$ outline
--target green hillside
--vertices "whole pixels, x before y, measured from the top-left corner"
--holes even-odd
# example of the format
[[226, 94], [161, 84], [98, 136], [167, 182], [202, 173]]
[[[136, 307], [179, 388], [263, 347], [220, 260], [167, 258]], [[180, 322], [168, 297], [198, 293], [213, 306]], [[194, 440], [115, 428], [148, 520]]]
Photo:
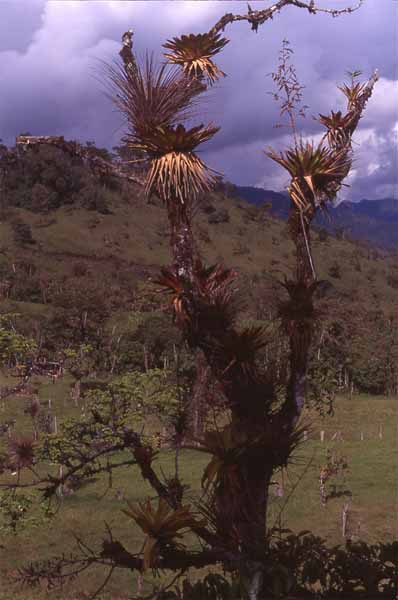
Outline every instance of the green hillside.
[[[155, 310], [163, 300], [148, 279], [156, 277], [160, 266], [169, 264], [171, 258], [166, 210], [155, 196], [146, 202], [141, 187], [133, 183], [95, 175], [80, 162], [58, 149], [44, 145], [24, 152], [15, 150], [3, 186], [0, 230], [1, 312], [19, 312], [18, 326], [31, 335], [50, 353], [80, 340], [78, 323], [85, 314], [86, 325], [82, 335], [86, 341], [93, 335], [99, 345], [104, 331], [116, 326], [119, 333], [123, 331], [131, 311]], [[398, 311], [398, 260], [396, 254], [344, 239], [336, 239], [321, 229], [313, 231], [313, 246], [318, 278], [329, 282], [321, 286], [324, 320], [343, 323], [343, 330], [325, 337], [333, 338], [330, 347], [340, 345], [340, 338], [352, 349], [357, 338], [356, 355], [339, 359], [341, 364], [357, 362], [356, 386], [365, 378], [363, 371], [369, 370], [367, 378], [384, 377], [379, 364], [371, 366], [375, 347], [383, 354], [397, 345], [397, 334], [391, 328], [391, 320]], [[228, 185], [220, 184], [218, 191], [206, 197], [197, 208], [194, 220], [195, 236], [201, 253], [207, 263], [220, 261], [238, 271], [239, 295], [246, 307], [241, 317], [270, 321], [275, 314], [276, 300], [284, 292], [278, 283], [291, 273], [294, 251], [283, 221], [271, 215], [267, 207], [257, 207], [238, 198], [231, 199], [227, 193]], [[365, 392], [384, 393], [390, 392], [379, 382]], [[90, 147], [100, 155], [108, 151]]]
[[[141, 186], [94, 173], [77, 160], [54, 149], [43, 146], [24, 152], [14, 152], [2, 182], [0, 231], [1, 313], [9, 315], [6, 323], [35, 340], [39, 354], [49, 361], [66, 356], [65, 376], [52, 380], [51, 373], [34, 374], [23, 392], [1, 403], [0, 457], [7, 449], [10, 437], [23, 433], [56, 439], [55, 421], [60, 432], [72, 417], [75, 425], [83, 423], [90, 405], [90, 389], [102, 390], [125, 374], [151, 377], [159, 367], [176, 367], [185, 382], [193, 378], [192, 357], [186, 347], [175, 357], [181, 334], [166, 311], [167, 300], [153, 283], [161, 266], [171, 263], [167, 212], [155, 196], [146, 201]], [[389, 542], [396, 537], [394, 471], [396, 428], [393, 418], [398, 378], [398, 255], [314, 229], [313, 234], [314, 258], [320, 282], [316, 306], [320, 318], [312, 351], [304, 419], [308, 427], [308, 442], [295, 456], [294, 464], [273, 484], [284, 487], [284, 497], [273, 492], [269, 510], [270, 521], [297, 530], [309, 527], [330, 545], [342, 542], [341, 510], [349, 499], [348, 531], [353, 540]], [[286, 342], [277, 323], [278, 303], [285, 293], [281, 284], [294, 267], [294, 249], [283, 221], [273, 216], [267, 207], [256, 207], [239, 198], [230, 198], [227, 184], [220, 184], [217, 191], [207, 196], [195, 210], [194, 230], [199, 249], [206, 263], [221, 262], [237, 271], [238, 298], [242, 303], [241, 320], [268, 326], [270, 342], [263, 360], [286, 351]], [[12, 584], [17, 569], [40, 556], [44, 559], [75, 548], [74, 531], [96, 549], [106, 524], [134, 551], [142, 547], [142, 537], [133, 525], [129, 530], [122, 515], [123, 499], [142, 500], [148, 492], [146, 484], [131, 482], [131, 471], [123, 468], [116, 471], [111, 486], [107, 472], [65, 495], [61, 510], [48, 520], [39, 505], [35, 505], [17, 531], [4, 530], [3, 537], [8, 556], [0, 568], [0, 598], [8, 599], [11, 593], [19, 600], [88, 597], [103, 581], [103, 568], [93, 569], [66, 585], [64, 590], [22, 590]], [[320, 506], [319, 473], [327, 458], [327, 449], [349, 460], [348, 480], [337, 478], [328, 484], [328, 507]], [[181, 456], [181, 475], [190, 488], [187, 496], [194, 501], [202, 492], [198, 484], [205, 463], [202, 455], [185, 450]], [[126, 569], [99, 598], [128, 598], [138, 585]], [[168, 443], [160, 450], [157, 467], [170, 477], [175, 463]], [[164, 427], [167, 441], [166, 419], [151, 412], [144, 422], [150, 436]], [[0, 378], [2, 390], [18, 381], [18, 364], [11, 363], [10, 376]], [[57, 465], [37, 464], [39, 471], [56, 473]], [[36, 399], [39, 412], [36, 421], [29, 409]], [[332, 416], [329, 401], [334, 392], [338, 392]], [[144, 579], [143, 592], [149, 592], [152, 578]], [[6, 472], [0, 483], [15, 477]], [[67, 354], [70, 349], [78, 351], [74, 358]], [[161, 397], [162, 410], [169, 408]], [[198, 570], [192, 578], [205, 575]]]

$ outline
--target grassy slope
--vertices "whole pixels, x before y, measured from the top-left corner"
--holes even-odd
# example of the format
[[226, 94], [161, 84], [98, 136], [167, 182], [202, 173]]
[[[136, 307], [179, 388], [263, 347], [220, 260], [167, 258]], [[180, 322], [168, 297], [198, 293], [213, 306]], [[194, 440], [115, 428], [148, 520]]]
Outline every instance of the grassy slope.
[[[71, 274], [75, 263], [85, 261], [90, 267], [89, 277], [110, 277], [114, 269], [127, 269], [140, 277], [155, 273], [159, 265], [168, 264], [171, 258], [168, 241], [166, 211], [158, 205], [146, 205], [135, 193], [127, 204], [115, 195], [112, 215], [102, 215], [81, 209], [61, 209], [46, 217], [20, 210], [15, 213], [32, 225], [32, 233], [38, 244], [24, 249], [15, 245], [9, 223], [4, 221], [0, 225], [3, 252], [2, 260], [18, 263], [22, 258], [36, 263], [39, 272], [58, 276]], [[327, 441], [335, 431], [341, 429], [345, 441], [339, 443], [350, 461], [351, 471], [348, 482], [354, 497], [351, 513], [351, 524], [355, 531], [361, 519], [361, 534], [369, 541], [390, 539], [394, 532], [397, 502], [394, 478], [397, 434], [393, 420], [395, 400], [358, 398], [340, 401], [336, 416], [325, 423], [314, 423], [314, 430], [325, 429]], [[228, 209], [230, 222], [209, 225], [207, 215], [200, 211], [195, 219], [195, 229], [201, 251], [207, 261], [224, 260], [227, 265], [236, 268], [242, 276], [263, 278], [263, 273], [287, 274], [293, 263], [292, 246], [285, 233], [285, 224], [264, 214], [243, 202], [235, 203], [218, 193], [210, 198], [215, 207]], [[7, 537], [0, 548], [5, 558], [2, 564], [3, 574], [16, 568], [23, 561], [53, 555], [73, 545], [72, 531], [78, 531], [87, 541], [99, 539], [104, 529], [104, 520], [110, 524], [131, 549], [139, 548], [139, 540], [132, 524], [127, 525], [119, 510], [123, 504], [115, 498], [112, 490], [100, 501], [107, 482], [100, 481], [64, 501], [64, 507], [47, 527], [29, 531], [17, 537]], [[397, 299], [397, 291], [386, 285], [386, 274], [396, 263], [396, 258], [389, 256], [375, 260], [371, 252], [348, 241], [331, 239], [326, 243], [314, 242], [315, 256], [320, 278], [328, 277], [328, 271], [333, 262], [341, 263], [342, 278], [331, 280], [338, 289], [348, 294], [356, 294], [365, 305], [378, 301], [382, 307], [391, 308]], [[285, 524], [295, 529], [311, 528], [315, 532], [327, 537], [331, 544], [340, 541], [340, 517], [343, 498], [336, 499], [322, 512], [319, 506], [318, 474], [320, 464], [324, 461], [326, 444], [313, 439], [302, 452], [299, 464], [291, 468], [289, 475], [293, 482], [302, 479], [283, 513]], [[124, 489], [131, 500], [144, 497], [148, 491], [139, 478], [135, 479], [129, 472], [121, 472], [114, 480], [113, 490]], [[43, 400], [51, 394], [59, 416], [63, 413], [76, 414], [79, 410], [64, 403], [68, 382], [64, 381], [61, 388], [45, 386], [39, 390]], [[197, 488], [205, 457], [187, 453], [184, 458], [183, 469], [185, 480]], [[78, 590], [91, 589], [100, 582], [101, 572], [86, 575], [82, 582], [76, 582], [63, 598], [77, 598]], [[111, 588], [115, 594], [134, 591], [129, 574], [123, 573], [117, 576]], [[9, 592], [10, 584], [5, 580], [0, 586], [0, 599], [28, 600], [34, 597], [29, 591], [16, 595]], [[47, 311], [49, 306], [15, 301], [13, 306], [23, 314]], [[275, 519], [283, 501], [275, 499], [271, 507], [271, 519]], [[163, 454], [160, 461], [166, 471], [171, 468], [171, 456]], [[384, 438], [380, 441], [377, 436], [379, 420], [384, 423]], [[359, 255], [360, 271], [353, 269], [353, 254]], [[251, 285], [243, 289], [256, 298], [255, 286]], [[303, 476], [303, 470], [315, 451], [312, 463]], [[2, 302], [1, 311], [11, 308], [9, 302]], [[361, 442], [359, 428], [364, 431], [365, 440]], [[375, 419], [375, 401], [377, 405], [377, 423]], [[62, 598], [56, 591], [51, 597]]]
[[[158, 204], [146, 204], [137, 188], [133, 188], [129, 202], [124, 202], [119, 195], [113, 192], [112, 215], [103, 215], [83, 209], [65, 207], [45, 216], [18, 209], [13, 213], [31, 225], [33, 237], [38, 243], [27, 247], [19, 247], [14, 243], [9, 221], [3, 221], [0, 225], [2, 244], [0, 261], [17, 264], [21, 259], [36, 263], [38, 275], [58, 276], [71, 275], [76, 263], [83, 262], [89, 266], [88, 278], [110, 277], [115, 270], [127, 270], [139, 277], [157, 272], [158, 266], [168, 264], [171, 258], [169, 246], [167, 217], [165, 209]], [[228, 210], [229, 222], [209, 224], [208, 215], [199, 210], [195, 218], [195, 232], [200, 250], [207, 261], [223, 260], [251, 282], [252, 297], [255, 298], [253, 276], [264, 281], [264, 273], [271, 273], [279, 277], [289, 273], [293, 265], [293, 246], [288, 238], [284, 222], [270, 217], [263, 209], [258, 209], [242, 201], [237, 202], [220, 194], [214, 194], [209, 198], [215, 208]], [[379, 304], [381, 308], [391, 309], [398, 299], [398, 291], [387, 284], [386, 275], [398, 266], [396, 256], [383, 253], [377, 254], [352, 242], [331, 238], [325, 243], [318, 242], [314, 233], [314, 253], [319, 279], [328, 278], [338, 290], [366, 305]], [[338, 280], [328, 275], [330, 267], [336, 263], [340, 264], [341, 276]], [[20, 306], [21, 310], [30, 312], [29, 306]], [[0, 308], [5, 311], [9, 303], [3, 303]], [[353, 266], [356, 261], [360, 267]]]
[[[333, 448], [348, 458], [350, 470], [343, 488], [351, 491], [353, 496], [348, 523], [348, 532], [369, 542], [392, 540], [398, 536], [396, 517], [397, 505], [397, 493], [394, 475], [397, 462], [397, 430], [394, 418], [396, 412], [394, 399], [355, 396], [351, 399], [339, 398], [336, 403], [336, 415], [322, 418], [308, 413], [305, 418], [310, 422], [313, 432], [308, 441], [297, 451], [294, 463], [284, 475], [285, 498], [272, 497], [269, 518], [272, 525], [287, 501], [282, 513], [282, 525], [297, 531], [307, 529], [326, 538], [329, 544], [341, 543], [341, 511], [346, 499], [342, 497], [330, 500], [325, 509], [319, 506], [319, 466], [325, 462], [326, 447]], [[115, 498], [116, 490], [124, 490], [127, 500], [136, 501], [153, 494], [134, 468], [121, 470], [113, 476], [113, 487], [105, 494], [108, 482], [105, 477], [64, 499], [61, 509], [51, 522], [39, 528], [29, 529], [16, 536], [3, 536], [2, 542], [4, 554], [0, 574], [5, 575], [27, 561], [51, 556], [64, 551], [72, 550], [74, 543], [73, 532], [77, 533], [90, 545], [97, 548], [105, 530], [105, 522], [110, 525], [115, 534], [132, 552], [140, 549], [143, 537], [132, 522], [120, 512], [125, 503]], [[207, 457], [200, 453], [185, 451], [181, 467], [183, 481], [191, 486], [190, 493], [197, 495], [200, 490], [200, 480]], [[40, 394], [43, 402], [51, 396], [55, 412], [61, 422], [63, 416], [77, 415], [81, 409], [64, 402], [67, 381], [41, 387]], [[67, 587], [63, 595], [58, 592], [51, 593], [49, 598], [78, 598], [78, 591], [95, 589], [104, 573], [99, 568]], [[130, 574], [121, 572], [116, 575], [110, 589], [114, 594], [131, 592], [136, 588]], [[166, 450], [161, 453], [157, 467], [167, 474], [173, 473], [173, 453]], [[10, 583], [4, 578], [0, 590], [6, 594], [0, 600], [9, 599], [5, 591], [10, 589]], [[34, 598], [35, 594], [19, 593], [12, 596], [19, 600]], [[330, 441], [336, 431], [342, 431], [343, 441]], [[325, 429], [325, 442], [320, 442], [318, 432]], [[383, 424], [383, 438], [379, 439], [379, 424]], [[12, 413], [17, 414], [18, 406], [13, 406]], [[55, 469], [47, 465], [43, 469]], [[361, 441], [361, 430], [365, 437]]]

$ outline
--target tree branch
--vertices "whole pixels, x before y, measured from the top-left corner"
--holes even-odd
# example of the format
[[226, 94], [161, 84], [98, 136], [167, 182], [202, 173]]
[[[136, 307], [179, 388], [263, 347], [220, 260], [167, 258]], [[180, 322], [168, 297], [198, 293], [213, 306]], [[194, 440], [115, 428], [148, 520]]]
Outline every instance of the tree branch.
[[[315, 318], [312, 299], [316, 283], [316, 276], [311, 260], [310, 235], [310, 224], [318, 209], [309, 198], [308, 205], [312, 209], [306, 213], [306, 217], [304, 221], [302, 211], [292, 201], [288, 220], [292, 238], [296, 246], [297, 264], [296, 283], [290, 285], [289, 294], [296, 294], [298, 299], [306, 302], [302, 306], [306, 309], [303, 314]], [[291, 354], [290, 358], [291, 370], [286, 400], [282, 410], [294, 426], [302, 412], [305, 398], [309, 350], [312, 338], [312, 328], [305, 327], [305, 319], [299, 318], [295, 322], [294, 333], [290, 333], [290, 340]], [[328, 141], [330, 148], [337, 153], [342, 152], [348, 156], [352, 155], [352, 137], [357, 127], [367, 103], [372, 94], [374, 86], [380, 77], [377, 68], [353, 103], [349, 102], [347, 112], [342, 122], [346, 119], [346, 124], [341, 128], [345, 135]], [[347, 174], [345, 173], [334, 182], [336, 194], [339, 189]]]
[[[348, 147], [351, 147], [351, 138], [357, 127], [365, 107], [373, 92], [373, 89], [376, 83], [379, 79], [379, 73], [378, 69], [375, 69], [365, 86], [362, 92], [359, 97], [355, 107], [350, 111], [346, 114], [351, 114], [351, 118], [347, 127], [349, 138]], [[342, 146], [338, 144], [334, 145], [336, 150], [340, 149]]]
[[128, 31], [123, 34], [122, 39], [123, 46], [119, 54], [121, 56], [127, 72], [134, 72], [136, 69], [136, 63], [135, 58], [132, 51], [132, 46], [133, 44], [132, 39], [133, 35], [133, 30], [129, 29]]
[[243, 15], [235, 15], [231, 13], [226, 14], [209, 30], [209, 34], [216, 34], [225, 29], [226, 25], [230, 24], [236, 21], [246, 21], [252, 24], [252, 30], [257, 32], [258, 26], [263, 24], [268, 20], [273, 18], [273, 16], [286, 6], [294, 6], [306, 9], [312, 14], [322, 13], [326, 13], [336, 17], [346, 13], [351, 13], [359, 9], [363, 4], [365, 0], [360, 0], [353, 6], [339, 9], [321, 8], [316, 6], [314, 0], [307, 1], [295, 0], [280, 0], [267, 9], [252, 11], [249, 6], [249, 12]]
[[[192, 567], [197, 568], [201, 568], [221, 562], [228, 565], [232, 568], [237, 568], [241, 562], [243, 557], [239, 554], [235, 554], [229, 551], [218, 549], [206, 549], [199, 552], [191, 552], [173, 549], [157, 561], [155, 568], [162, 570], [184, 570]], [[141, 557], [134, 555], [127, 551], [119, 541], [112, 541], [104, 540], [101, 555], [102, 559], [110, 560], [117, 567], [142, 571], [144, 561]]]
[[[142, 477], [146, 480], [157, 493], [162, 498], [175, 510], [181, 506], [181, 502], [170, 491], [168, 487], [161, 482], [144, 453], [145, 448], [142, 443], [138, 435], [134, 432], [126, 430], [126, 447], [130, 446], [141, 472]], [[218, 541], [216, 536], [203, 526], [191, 527], [194, 532], [211, 546], [217, 545]]]

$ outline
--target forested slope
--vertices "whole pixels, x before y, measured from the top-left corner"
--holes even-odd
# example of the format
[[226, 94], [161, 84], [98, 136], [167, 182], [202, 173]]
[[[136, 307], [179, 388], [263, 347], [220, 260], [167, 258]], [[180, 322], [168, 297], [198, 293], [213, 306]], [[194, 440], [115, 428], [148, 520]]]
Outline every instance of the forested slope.
[[[83, 342], [92, 344], [97, 348], [99, 368], [110, 369], [106, 349], [113, 347], [117, 357], [114, 368], [121, 369], [143, 366], [142, 346], [147, 336], [159, 334], [159, 322], [164, 329], [164, 340], [146, 341], [150, 362], [161, 364], [171, 332], [178, 337], [168, 315], [158, 311], [156, 328], [143, 327], [138, 340], [136, 330], [131, 329], [131, 312], [145, 311], [153, 319], [152, 311], [165, 302], [148, 279], [156, 276], [160, 267], [171, 260], [166, 212], [155, 196], [147, 203], [139, 186], [116, 178], [94, 175], [79, 159], [50, 146], [41, 146], [23, 151], [14, 149], [2, 185], [0, 234], [1, 312], [20, 313], [15, 325], [35, 338], [41, 351], [50, 355], [66, 347]], [[328, 372], [340, 384], [375, 393], [396, 393], [398, 384], [397, 366], [398, 360], [398, 261], [397, 254], [332, 236], [320, 228], [314, 232], [314, 251], [319, 279], [325, 280], [319, 291], [323, 322], [314, 354]], [[289, 276], [293, 263], [293, 247], [285, 231], [286, 223], [272, 215], [267, 207], [257, 207], [238, 198], [230, 199], [228, 184], [220, 184], [218, 191], [206, 197], [198, 208], [195, 220], [196, 234], [204, 259], [210, 263], [221, 261], [239, 272], [240, 296], [248, 307], [242, 318], [271, 321], [275, 313], [275, 298], [284, 293], [278, 282]], [[107, 151], [88, 144], [91, 151], [107, 159], [116, 160]]]

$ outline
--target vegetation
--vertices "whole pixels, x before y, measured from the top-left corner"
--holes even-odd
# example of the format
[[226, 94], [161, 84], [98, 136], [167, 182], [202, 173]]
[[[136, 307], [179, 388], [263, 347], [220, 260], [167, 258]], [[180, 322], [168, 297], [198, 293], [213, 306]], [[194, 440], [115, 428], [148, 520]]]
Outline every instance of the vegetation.
[[[148, 330], [147, 359], [151, 365], [162, 366], [165, 352], [169, 361], [173, 356], [173, 344], [166, 339], [177, 341], [181, 334], [161, 311], [153, 287], [146, 283], [148, 277], [155, 277], [157, 269], [169, 261], [170, 253], [165, 240], [167, 230], [164, 225], [165, 210], [156, 198], [143, 211], [140, 190], [135, 184], [120, 183], [118, 190], [104, 187], [98, 178], [93, 178], [96, 187], [108, 194], [108, 215], [77, 205], [61, 206], [42, 215], [26, 208], [4, 207], [1, 227], [3, 244], [0, 257], [2, 309], [25, 315], [14, 323], [16, 329], [35, 339], [42, 353], [50, 357], [72, 342], [76, 344], [85, 337], [97, 351], [98, 369], [111, 369], [108, 352], [100, 353], [100, 347], [112, 348], [113, 373], [123, 372], [128, 366], [144, 370], [143, 334]], [[312, 246], [320, 280], [330, 280], [317, 293], [328, 301], [328, 308], [318, 340], [321, 345], [320, 360], [325, 362], [342, 389], [374, 393], [395, 394], [396, 384], [394, 369], [397, 341], [395, 315], [397, 311], [395, 280], [398, 272], [396, 255], [369, 246], [323, 234], [314, 236]], [[245, 290], [246, 309], [241, 319], [251, 318], [269, 325], [275, 318], [275, 279], [288, 274], [294, 263], [293, 246], [290, 241], [280, 242], [284, 235], [284, 224], [264, 210], [225, 196], [224, 186], [205, 196], [196, 213], [193, 228], [201, 255], [210, 263], [222, 256], [228, 266], [237, 269], [239, 289]], [[36, 244], [20, 245], [14, 238], [13, 221], [16, 217], [26, 223]], [[39, 156], [44, 145], [27, 150], [20, 159], [24, 173], [30, 173], [30, 152]], [[127, 314], [132, 310], [146, 313], [136, 339], [135, 326]], [[157, 309], [156, 320], [143, 325], [152, 309]], [[164, 342], [155, 342], [162, 330]], [[376, 363], [373, 349], [376, 344], [378, 350]], [[150, 330], [155, 339], [149, 342]], [[353, 336], [359, 343], [350, 344]], [[65, 165], [65, 177], [70, 175]]]
[[[394, 468], [396, 462], [395, 425], [394, 420], [396, 400], [379, 397], [354, 396], [351, 401], [345, 397], [335, 398], [335, 415], [322, 417], [315, 413], [307, 413], [306, 417], [311, 423], [313, 432], [300, 450], [295, 464], [284, 475], [284, 496], [276, 495], [277, 485], [272, 486], [269, 514], [270, 524], [294, 531], [310, 530], [325, 541], [328, 548], [344, 543], [341, 524], [342, 507], [350, 497], [338, 496], [329, 498], [325, 510], [320, 506], [319, 479], [320, 466], [325, 463], [327, 448], [348, 457], [350, 470], [344, 482], [338, 477], [327, 482], [327, 493], [332, 494], [336, 483], [336, 493], [349, 489], [352, 494], [346, 534], [355, 542], [359, 540], [373, 545], [379, 540], [390, 544], [396, 537]], [[40, 556], [43, 560], [68, 552], [77, 552], [74, 532], [96, 549], [98, 536], [106, 529], [105, 522], [110, 526], [115, 537], [129, 548], [139, 551], [142, 545], [142, 532], [132, 522], [128, 527], [120, 510], [127, 507], [125, 500], [134, 503], [144, 502], [147, 495], [151, 495], [150, 486], [140, 480], [137, 467], [119, 469], [113, 473], [112, 487], [104, 494], [109, 484], [107, 472], [86, 486], [78, 487], [75, 482], [64, 496], [61, 507], [51, 519], [44, 519], [44, 512], [35, 501], [25, 517], [35, 519], [36, 523], [20, 521], [16, 535], [2, 530], [2, 545], [6, 547], [0, 573], [0, 598], [12, 589], [13, 596], [18, 600], [53, 598], [69, 599], [94, 593], [104, 579], [101, 567], [83, 572], [79, 578], [47, 592], [45, 587], [32, 589], [16, 587], [11, 578], [16, 569]], [[42, 414], [48, 413], [48, 397], [52, 398], [52, 412], [57, 415], [60, 424], [67, 419], [78, 419], [87, 400], [82, 397], [77, 407], [72, 399], [64, 403], [68, 382], [61, 379], [55, 384], [45, 379], [39, 389]], [[184, 449], [181, 453], [180, 478], [189, 488], [186, 492], [187, 503], [192, 503], [199, 498], [202, 492], [200, 480], [208, 460], [206, 454]], [[120, 572], [112, 578], [101, 598], [126, 598], [136, 593], [139, 580], [139, 573]], [[21, 431], [33, 435], [30, 415], [21, 415], [20, 403], [26, 403], [22, 398], [6, 404], [6, 411], [1, 413], [2, 421], [16, 419]], [[161, 468], [167, 477], [172, 477], [174, 470], [174, 449], [162, 446], [157, 461], [157, 470]], [[149, 571], [143, 575], [142, 592], [144, 596], [149, 594], [154, 584], [161, 584]], [[202, 580], [209, 571], [202, 569], [188, 572], [191, 583]], [[57, 466], [44, 465], [44, 469], [57, 474]], [[340, 430], [344, 436], [341, 440], [330, 440]], [[383, 423], [383, 439], [379, 439], [379, 424]], [[325, 430], [325, 441], [321, 443], [319, 432]], [[154, 432], [161, 427], [155, 422], [151, 428]], [[39, 386], [39, 378], [35, 376], [34, 384]], [[274, 481], [282, 482], [280, 473]], [[377, 423], [372, 419], [377, 410]], [[361, 430], [365, 437], [361, 441]]]
[[[129, 132], [123, 141], [144, 166], [146, 197], [156, 193], [167, 214], [173, 263], [160, 269], [154, 293], [119, 273], [109, 282], [89, 284], [87, 255], [76, 251], [72, 285], [60, 278], [36, 280], [33, 297], [45, 310], [17, 333], [11, 321], [2, 336], [12, 342], [1, 360], [20, 381], [17, 388], [4, 388], [4, 397], [26, 390], [34, 375], [51, 377], [55, 381], [69, 373], [75, 409], [84, 395], [83, 413], [59, 423], [51, 411], [44, 416], [34, 388], [25, 411], [34, 433], [28, 436], [12, 420], [3, 431], [9, 436], [1, 459], [3, 528], [15, 535], [22, 525], [35, 526], [38, 517], [30, 511], [36, 499], [43, 510], [40, 520], [53, 517], [53, 500], [65, 498], [74, 489], [108, 478], [109, 488], [118, 470], [138, 474], [151, 491], [144, 502], [129, 501], [123, 513], [140, 534], [141, 545], [135, 549], [110, 526], [99, 550], [77, 535], [77, 552], [32, 562], [19, 570], [18, 580], [31, 585], [57, 586], [96, 565], [109, 570], [97, 593], [102, 591], [116, 571], [173, 573], [172, 581], [153, 592], [159, 600], [200, 597], [257, 600], [273, 595], [388, 596], [396, 590], [395, 541], [370, 545], [349, 540], [345, 548], [328, 548], [322, 539], [305, 530], [295, 534], [272, 522], [271, 489], [291, 464], [308, 433], [304, 410], [323, 415], [333, 412], [333, 396], [338, 387], [358, 385], [366, 390], [366, 375], [361, 380], [361, 359], [344, 336], [350, 326], [351, 342], [358, 325], [333, 300], [334, 286], [318, 278], [312, 249], [311, 224], [318, 210], [325, 210], [340, 189], [352, 165], [352, 137], [378, 78], [375, 73], [367, 83], [359, 84], [354, 73], [350, 84], [341, 88], [347, 99], [346, 115], [320, 116], [328, 131], [319, 145], [303, 142], [296, 128], [295, 112], [300, 101], [300, 90], [285, 41], [280, 68], [273, 78], [286, 97], [281, 112], [288, 114], [294, 142], [284, 153], [270, 149], [265, 153], [289, 172], [291, 205], [288, 222], [294, 268], [291, 274], [287, 265], [284, 279], [272, 279], [255, 314], [239, 312], [246, 293], [237, 291], [237, 273], [218, 262], [208, 266], [198, 248], [193, 223], [194, 211], [213, 214], [201, 197], [215, 187], [223, 190], [215, 173], [198, 157], [197, 147], [219, 131], [214, 125], [187, 128], [186, 119], [202, 94], [222, 73], [211, 59], [228, 42], [218, 34], [228, 23], [244, 18], [255, 29], [288, 3], [318, 13], [314, 3], [281, 0], [274, 7], [243, 16], [225, 15], [207, 34], [184, 36], [164, 44], [173, 67], [156, 67], [150, 58], [142, 68], [133, 57], [131, 31], [123, 35], [123, 67], [108, 69], [117, 104], [128, 119]], [[19, 143], [37, 145], [23, 158], [45, 160], [47, 152], [67, 148], [71, 155], [98, 167], [109, 199], [106, 207], [90, 204], [73, 176], [63, 189], [75, 216], [88, 209], [113, 217], [110, 203], [126, 190], [115, 176], [133, 179], [90, 143], [86, 149], [60, 139], [31, 140], [25, 135]], [[374, 392], [397, 392], [397, 328], [380, 308], [373, 321], [379, 338], [391, 333], [390, 353], [374, 366], [373, 353], [365, 368]], [[4, 196], [3, 211], [40, 214], [35, 224], [46, 228], [54, 223], [43, 220], [42, 212], [66, 216], [60, 183], [57, 198], [47, 192], [42, 178], [33, 204], [19, 203], [19, 193]], [[327, 493], [325, 485], [348, 469], [347, 458], [329, 452], [320, 473], [320, 505], [324, 508], [329, 497], [350, 496], [349, 490], [333, 488]], [[201, 492], [190, 499], [182, 468], [186, 451], [207, 457], [201, 465]], [[173, 472], [162, 470], [155, 427], [161, 426], [173, 451]], [[5, 182], [21, 164], [18, 151], [4, 151]], [[162, 290], [167, 296], [162, 311], [173, 315], [173, 328], [166, 324], [161, 312], [153, 314], [155, 298]], [[19, 252], [36, 240], [20, 227], [12, 240]], [[216, 570], [194, 584], [182, 578], [189, 568]], [[373, 370], [382, 368], [389, 384], [375, 382]], [[329, 266], [333, 279], [344, 279], [338, 262]], [[259, 218], [258, 211], [246, 210], [244, 226]], [[210, 221], [210, 227], [229, 227], [229, 217]], [[35, 276], [36, 264], [23, 262], [22, 270]], [[199, 237], [208, 245], [210, 237], [199, 225]], [[36, 326], [36, 346], [26, 338]], [[237, 256], [251, 254], [241, 242]], [[134, 306], [126, 310], [126, 298], [134, 295]], [[5, 297], [11, 300], [12, 274]], [[324, 9], [334, 15], [353, 11]], [[112, 267], [123, 263], [113, 254]], [[41, 246], [37, 255], [38, 264], [45, 253]], [[65, 237], [64, 255], [71, 250]], [[88, 198], [95, 194], [95, 179]], [[100, 254], [101, 263], [111, 258]]]

